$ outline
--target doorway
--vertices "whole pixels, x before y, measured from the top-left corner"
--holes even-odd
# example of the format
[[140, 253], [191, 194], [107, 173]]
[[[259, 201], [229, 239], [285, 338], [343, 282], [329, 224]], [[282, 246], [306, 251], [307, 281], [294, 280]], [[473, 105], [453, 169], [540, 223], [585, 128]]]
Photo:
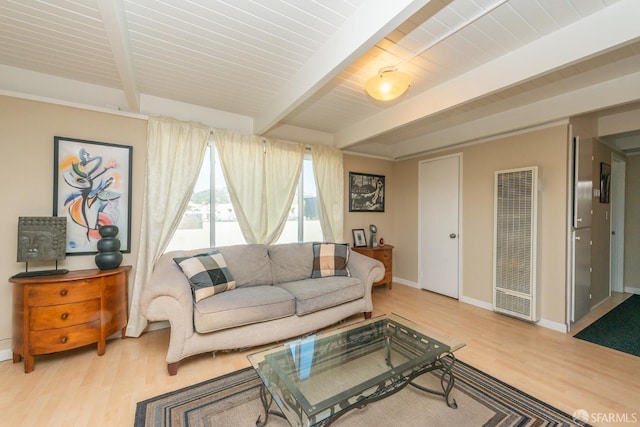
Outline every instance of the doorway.
[[419, 162], [419, 248], [418, 252], [419, 268], [418, 275], [420, 288], [435, 292], [458, 299], [460, 292], [460, 251], [461, 245], [460, 230], [462, 154], [451, 155]]
[[625, 204], [625, 192], [626, 162], [624, 157], [614, 152], [612, 155], [611, 188], [611, 225], [610, 246], [611, 250], [610, 257], [610, 292], [624, 292], [624, 238], [625, 224], [624, 220]]

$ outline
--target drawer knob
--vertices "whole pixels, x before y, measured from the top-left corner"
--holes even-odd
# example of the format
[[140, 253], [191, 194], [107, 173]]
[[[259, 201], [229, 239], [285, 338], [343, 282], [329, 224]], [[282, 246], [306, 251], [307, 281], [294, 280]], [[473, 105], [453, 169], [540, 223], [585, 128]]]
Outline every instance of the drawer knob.
[[66, 320], [68, 317], [68, 313], [64, 312], [66, 313], [62, 313], [61, 315], [61, 319], [63, 320]]
[[60, 341], [63, 343], [65, 343], [69, 340], [68, 339], [66, 336], [62, 336], [64, 337], [61, 337]]
[[60, 295], [64, 297], [65, 296], [67, 295], [68, 291], [65, 289], [64, 289], [60, 291]]

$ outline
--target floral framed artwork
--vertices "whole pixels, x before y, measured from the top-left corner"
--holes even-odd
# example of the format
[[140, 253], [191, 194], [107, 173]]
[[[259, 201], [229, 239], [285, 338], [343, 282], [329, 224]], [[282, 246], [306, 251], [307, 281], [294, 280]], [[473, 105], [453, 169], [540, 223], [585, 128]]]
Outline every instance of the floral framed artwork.
[[349, 174], [349, 212], [384, 212], [385, 202], [385, 176], [351, 172]]
[[118, 238], [121, 243], [120, 252], [130, 253], [131, 227], [132, 147], [123, 145], [54, 136], [54, 165], [53, 216], [67, 216], [67, 227], [66, 254], [71, 255], [97, 254], [97, 243], [100, 238], [98, 230], [101, 225], [115, 225], [119, 228]]
[[352, 230], [354, 242], [353, 247], [366, 247], [367, 243], [364, 229], [354, 229]]

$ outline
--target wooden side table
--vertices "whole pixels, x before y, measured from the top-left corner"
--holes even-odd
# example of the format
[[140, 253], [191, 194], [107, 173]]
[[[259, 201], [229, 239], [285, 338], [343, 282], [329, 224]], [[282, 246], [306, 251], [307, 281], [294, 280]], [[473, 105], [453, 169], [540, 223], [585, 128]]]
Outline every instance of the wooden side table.
[[382, 262], [385, 268], [385, 275], [380, 281], [374, 282], [374, 285], [388, 285], [388, 289], [392, 289], [392, 255], [393, 245], [382, 245], [384, 246], [370, 247], [353, 247], [352, 250], [378, 260]]
[[122, 266], [112, 270], [102, 270], [96, 269], [72, 271], [63, 275], [24, 277], [13, 277], [8, 280], [13, 283], [13, 317], [12, 342], [13, 362], [18, 363], [23, 356], [25, 374], [34, 370], [35, 355], [58, 352], [96, 343], [98, 355], [102, 356], [105, 352], [106, 338], [120, 330], [124, 339], [128, 316], [128, 276], [131, 266]]

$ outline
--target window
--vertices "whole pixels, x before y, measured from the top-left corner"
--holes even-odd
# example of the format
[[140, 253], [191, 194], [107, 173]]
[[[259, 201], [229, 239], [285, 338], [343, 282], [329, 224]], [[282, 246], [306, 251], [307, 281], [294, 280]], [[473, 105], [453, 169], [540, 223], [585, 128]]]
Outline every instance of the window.
[[292, 203], [288, 220], [277, 243], [286, 243], [308, 241], [322, 241], [323, 239], [317, 208], [317, 193], [312, 161], [310, 153], [306, 153], [304, 158], [302, 171], [299, 183]]
[[[166, 250], [185, 250], [245, 243], [233, 209], [218, 157], [214, 146], [208, 146], [194, 191], [179, 226]], [[311, 155], [307, 152], [303, 164], [303, 169], [286, 225], [277, 243], [285, 243], [303, 241], [322, 241], [322, 232], [317, 213], [317, 195]]]

